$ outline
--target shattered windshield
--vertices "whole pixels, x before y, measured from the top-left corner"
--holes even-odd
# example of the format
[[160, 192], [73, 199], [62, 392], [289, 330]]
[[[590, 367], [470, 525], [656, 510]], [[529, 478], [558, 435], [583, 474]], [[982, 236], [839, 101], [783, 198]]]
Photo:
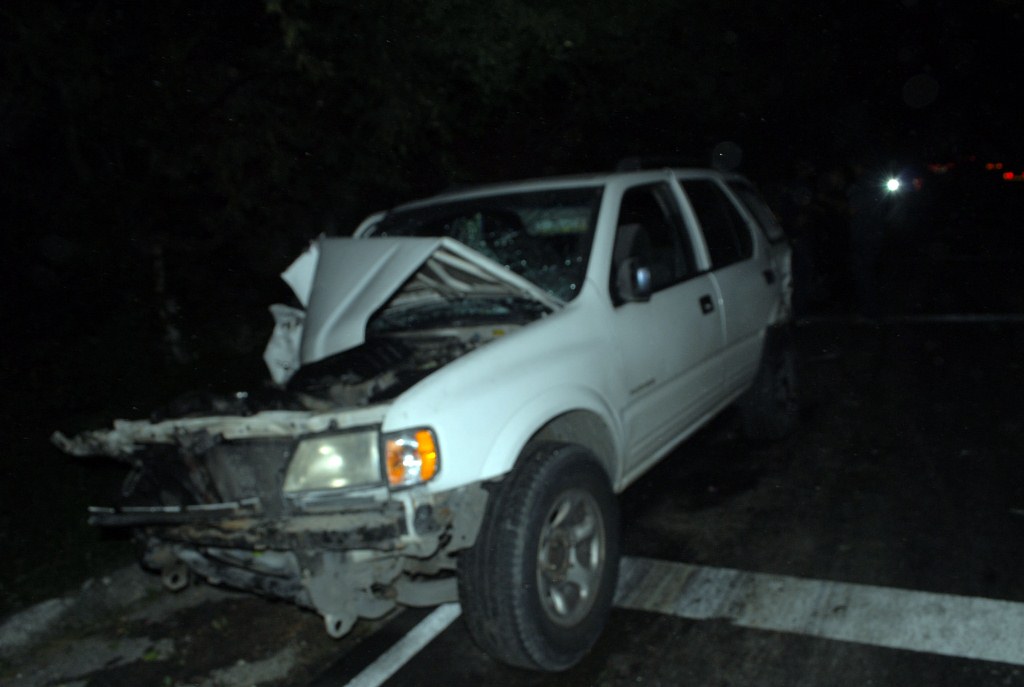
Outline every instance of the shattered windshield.
[[451, 237], [513, 271], [564, 301], [571, 300], [578, 292], [584, 277], [601, 196], [601, 187], [587, 187], [543, 190], [481, 197], [425, 206], [389, 213], [370, 231], [374, 236]]

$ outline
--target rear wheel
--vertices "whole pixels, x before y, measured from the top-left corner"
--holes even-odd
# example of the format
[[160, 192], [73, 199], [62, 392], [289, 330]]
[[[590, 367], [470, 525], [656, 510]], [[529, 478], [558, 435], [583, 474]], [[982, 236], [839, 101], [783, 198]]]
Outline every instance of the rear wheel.
[[604, 470], [587, 450], [575, 445], [541, 444], [529, 448], [515, 470], [491, 493], [484, 524], [474, 546], [461, 554], [459, 565], [460, 598], [467, 627], [480, 647], [499, 660], [518, 667], [550, 671], [565, 670], [580, 660], [597, 640], [608, 617], [617, 579], [619, 556], [619, 529], [617, 504]]
[[757, 441], [776, 441], [785, 438], [796, 428], [799, 420], [799, 404], [797, 392], [796, 358], [792, 335], [788, 328], [779, 327], [768, 331], [759, 370], [752, 386], [740, 400], [739, 409], [742, 431], [747, 438]]

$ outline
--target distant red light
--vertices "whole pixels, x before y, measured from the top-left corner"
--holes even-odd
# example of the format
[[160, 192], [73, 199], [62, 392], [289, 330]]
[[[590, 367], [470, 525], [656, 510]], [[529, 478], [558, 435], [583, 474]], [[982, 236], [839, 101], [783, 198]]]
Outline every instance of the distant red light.
[[1003, 179], [1008, 181], [1013, 180], [1015, 176], [1013, 171], [1007, 171], [1002, 173], [1002, 177]]

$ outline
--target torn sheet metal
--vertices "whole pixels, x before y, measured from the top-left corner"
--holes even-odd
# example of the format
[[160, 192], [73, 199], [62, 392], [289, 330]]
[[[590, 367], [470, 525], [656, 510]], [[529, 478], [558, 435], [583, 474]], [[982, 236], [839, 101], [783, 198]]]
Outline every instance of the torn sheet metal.
[[561, 308], [562, 302], [531, 282], [451, 238], [404, 238], [322, 238], [288, 268], [282, 275], [306, 309], [305, 313], [282, 305], [271, 306], [276, 328], [263, 356], [277, 384], [284, 384], [300, 366], [320, 360], [364, 343], [367, 324], [372, 315], [385, 306], [407, 306], [416, 302], [470, 296], [515, 296], [535, 300], [550, 310]]
[[299, 301], [304, 307], [308, 306], [310, 294], [312, 290], [313, 279], [319, 259], [319, 244], [314, 241], [306, 251], [297, 258], [293, 262], [281, 275], [282, 279], [286, 282], [296, 295]]
[[173, 419], [154, 423], [147, 421], [115, 420], [113, 429], [87, 431], [70, 438], [58, 431], [51, 435], [51, 441], [63, 451], [76, 456], [104, 455], [114, 457], [129, 456], [147, 444], [177, 444], [194, 443], [197, 436], [219, 437], [225, 439], [289, 437], [324, 431], [379, 424], [383, 419], [386, 406], [373, 406], [327, 413], [295, 411], [268, 411], [249, 416], [219, 416]]
[[275, 383], [282, 386], [293, 376], [299, 366], [302, 335], [305, 311], [281, 304], [274, 304], [269, 307], [276, 324], [262, 356]]
[[307, 364], [364, 343], [366, 326], [372, 314], [381, 308], [438, 247], [440, 239], [367, 239], [334, 238], [320, 240], [319, 257], [307, 306], [300, 353], [300, 364]]

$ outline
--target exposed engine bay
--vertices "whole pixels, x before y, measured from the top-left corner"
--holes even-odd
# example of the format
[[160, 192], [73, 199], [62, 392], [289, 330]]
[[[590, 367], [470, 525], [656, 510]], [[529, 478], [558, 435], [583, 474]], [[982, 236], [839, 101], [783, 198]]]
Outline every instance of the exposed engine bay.
[[[53, 440], [61, 449], [73, 455], [107, 455], [133, 461], [135, 453], [144, 444], [177, 444], [183, 446], [212, 441], [214, 436], [224, 439], [293, 436], [325, 429], [329, 424], [336, 427], [368, 421], [370, 416], [351, 414], [351, 410], [387, 402], [443, 366], [496, 338], [507, 335], [519, 328], [519, 324], [448, 327], [422, 333], [396, 333], [367, 340], [364, 344], [303, 367], [282, 387], [268, 385], [255, 390], [223, 394], [192, 392], [184, 394], [152, 412], [148, 420], [116, 420], [112, 430], [93, 430], [70, 438], [59, 432], [54, 433]], [[334, 414], [345, 414], [347, 421]]]
[[497, 337], [503, 336], [519, 326], [481, 326], [454, 328], [423, 334], [400, 334], [369, 340], [363, 345], [301, 368], [289, 382], [286, 388], [295, 394], [306, 409], [318, 411], [361, 406], [389, 400], [439, 368]]
[[300, 368], [283, 387], [273, 386], [226, 395], [206, 393], [190, 393], [182, 395], [152, 413], [151, 420], [155, 422], [173, 419], [217, 415], [249, 416], [268, 410], [303, 410], [324, 412], [365, 406], [390, 400], [434, 371], [495, 338], [511, 333], [520, 325], [452, 327], [420, 334], [397, 333], [369, 339], [362, 345]]

